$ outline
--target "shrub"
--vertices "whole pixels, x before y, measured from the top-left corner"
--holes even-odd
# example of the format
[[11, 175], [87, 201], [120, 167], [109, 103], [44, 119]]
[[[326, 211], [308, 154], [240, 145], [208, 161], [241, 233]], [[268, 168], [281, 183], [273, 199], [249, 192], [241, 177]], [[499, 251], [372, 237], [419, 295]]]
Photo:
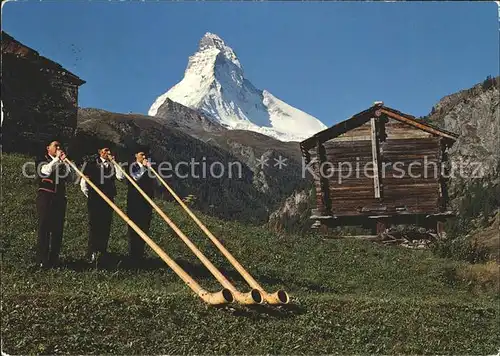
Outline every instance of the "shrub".
[[473, 263], [478, 263], [486, 261], [493, 257], [488, 248], [474, 240], [470, 236], [472, 231], [484, 228], [490, 224], [491, 217], [499, 210], [500, 204], [500, 186], [496, 181], [495, 177], [488, 177], [484, 179], [470, 182], [464, 182], [456, 184], [454, 195], [461, 198], [457, 198], [457, 216], [448, 220], [445, 225], [445, 229], [447, 232], [447, 239], [436, 241], [433, 245], [433, 250], [438, 256], [461, 260]]
[[494, 290], [498, 296], [498, 294], [500, 291], [500, 267], [498, 263], [494, 261], [490, 261], [483, 264], [465, 265], [461, 265], [456, 271], [457, 277], [463, 280], [468, 281], [471, 286], [475, 289], [486, 290]]
[[481, 263], [487, 261], [490, 257], [490, 252], [486, 247], [479, 244], [475, 241], [470, 240], [467, 236], [458, 236], [458, 237], [449, 239], [437, 240], [432, 246], [432, 251], [441, 257], [450, 258], [457, 260], [465, 261], [471, 263]]
[[492, 76], [490, 75], [483, 81], [482, 85], [482, 89], [486, 91], [493, 87], [496, 87], [498, 84], [498, 78], [492, 78]]

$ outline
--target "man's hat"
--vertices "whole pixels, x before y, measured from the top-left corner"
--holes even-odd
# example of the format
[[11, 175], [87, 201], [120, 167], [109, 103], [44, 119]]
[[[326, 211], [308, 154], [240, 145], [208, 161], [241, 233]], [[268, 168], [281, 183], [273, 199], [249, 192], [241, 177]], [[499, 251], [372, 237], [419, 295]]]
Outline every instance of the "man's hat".
[[45, 140], [45, 147], [50, 145], [51, 144], [53, 143], [51, 142], [59, 142], [62, 146], [62, 141], [57, 137], [50, 137]]
[[99, 151], [104, 148], [107, 148], [113, 152], [116, 148], [116, 145], [113, 143], [106, 141], [102, 141], [104, 142], [100, 142], [97, 146], [97, 151]]
[[151, 154], [150, 153], [150, 147], [149, 145], [141, 144], [136, 144], [133, 148], [133, 154], [135, 154], [139, 152], [143, 152], [147, 155]]

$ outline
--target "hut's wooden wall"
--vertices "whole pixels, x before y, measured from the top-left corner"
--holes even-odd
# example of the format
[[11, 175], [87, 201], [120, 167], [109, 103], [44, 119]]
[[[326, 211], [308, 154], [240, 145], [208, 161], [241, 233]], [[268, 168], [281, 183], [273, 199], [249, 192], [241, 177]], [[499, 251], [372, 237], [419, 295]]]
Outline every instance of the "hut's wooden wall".
[[67, 71], [56, 63], [39, 56], [37, 52], [21, 44], [2, 32], [2, 81], [1, 86], [3, 110], [4, 115], [2, 129], [2, 147], [4, 151], [10, 151], [32, 153], [39, 153], [47, 139], [57, 138], [65, 144], [73, 137], [77, 126], [78, 88], [84, 82]]
[[370, 205], [376, 201], [374, 197], [373, 173], [371, 140], [371, 130], [370, 121], [324, 143], [325, 148], [327, 155], [327, 167], [334, 167], [327, 173], [329, 185], [329, 195], [332, 213], [336, 215], [354, 215], [358, 214], [361, 208], [365, 206]]
[[326, 150], [328, 154], [327, 161], [332, 164], [333, 168], [328, 174], [329, 188], [329, 196], [331, 201], [332, 211], [335, 215], [351, 215], [355, 214], [364, 207], [376, 202], [374, 193], [372, 157], [370, 140], [336, 141], [325, 143]]
[[5, 113], [3, 129], [3, 147], [5, 151], [32, 152], [41, 148], [40, 143], [44, 143], [49, 137], [58, 137], [66, 144], [73, 135], [77, 124], [77, 106], [78, 86], [65, 81], [53, 73], [45, 73], [24, 59], [18, 59], [10, 55], [4, 55], [3, 62], [2, 85], [2, 100]]
[[[313, 165], [314, 172], [321, 178], [315, 179], [317, 210], [338, 216], [359, 216], [383, 214], [414, 214], [435, 213], [439, 211], [440, 193], [439, 169], [441, 161], [441, 144], [439, 138], [417, 128], [393, 119], [378, 118], [377, 123], [378, 156], [380, 189], [380, 198], [375, 197], [371, 126], [369, 121], [328, 141], [321, 143], [324, 148], [323, 170], [319, 171], [320, 164]], [[317, 148], [309, 151], [312, 159], [319, 157]], [[430, 165], [425, 174], [424, 164]], [[325, 201], [325, 187], [327, 195], [328, 201]], [[413, 177], [409, 173], [410, 164]]]
[[392, 210], [396, 209], [401, 212], [418, 214], [438, 212], [440, 189], [439, 183], [441, 147], [439, 138], [417, 128], [390, 118], [385, 125], [386, 140], [380, 143], [380, 153], [382, 160], [382, 166], [383, 202]]
[[381, 144], [383, 164], [387, 165], [382, 179], [383, 189], [383, 203], [394, 209], [411, 213], [438, 213], [440, 188], [439, 183], [439, 170], [440, 142], [438, 138], [429, 137], [427, 138], [389, 139]]

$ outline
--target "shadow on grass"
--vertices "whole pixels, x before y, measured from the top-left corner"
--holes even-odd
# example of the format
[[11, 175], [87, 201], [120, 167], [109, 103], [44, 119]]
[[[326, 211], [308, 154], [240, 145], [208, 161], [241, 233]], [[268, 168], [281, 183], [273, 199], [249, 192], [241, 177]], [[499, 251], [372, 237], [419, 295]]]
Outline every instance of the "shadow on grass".
[[294, 304], [293, 302], [289, 304], [273, 306], [271, 305], [262, 305], [240, 306], [231, 313], [235, 316], [243, 317], [255, 320], [272, 318], [283, 319], [293, 318], [299, 315], [307, 314], [307, 310], [303, 305]]
[[170, 269], [161, 259], [155, 259], [147, 258], [140, 260], [132, 260], [129, 256], [115, 253], [109, 253], [94, 263], [85, 258], [63, 260], [58, 267], [79, 272], [97, 269], [105, 271], [115, 271], [119, 270], [126, 271], [142, 271], [140, 270], [149, 271], [165, 269]]
[[[281, 278], [264, 275], [258, 277], [258, 279], [261, 284], [265, 285], [269, 285], [286, 286], [290, 287], [292, 286], [301, 289], [315, 292], [326, 293], [336, 293], [337, 291], [330, 287], [313, 280], [286, 280]], [[271, 293], [273, 291], [267, 291]]]
[[[62, 261], [59, 267], [76, 271], [84, 271], [97, 268], [97, 269], [113, 271], [120, 270], [125, 270], [150, 271], [166, 269], [171, 270], [169, 266], [159, 258], [145, 258], [141, 260], [137, 260], [131, 259], [128, 255], [124, 255], [115, 253], [109, 253], [97, 262], [90, 263], [87, 259], [82, 258], [76, 259], [69, 259]], [[214, 278], [209, 270], [202, 263], [195, 263], [182, 259], [173, 260], [185, 271], [194, 278], [204, 280], [208, 279], [212, 280]], [[237, 271], [223, 267], [216, 267], [220, 272], [230, 280], [244, 282], [244, 280]], [[277, 283], [278, 279], [272, 279]]]
[[[157, 271], [171, 271], [170, 267], [160, 258], [146, 258], [140, 261], [131, 259], [128, 255], [124, 255], [110, 252], [107, 256], [97, 263], [91, 263], [85, 259], [70, 259], [63, 261], [59, 267], [79, 272], [87, 271], [97, 269], [107, 271], [122, 271], [137, 272], [146, 271], [150, 272]], [[284, 289], [292, 287], [322, 293], [336, 293], [334, 289], [311, 280], [287, 280], [278, 277], [266, 275], [256, 276], [256, 278], [265, 290], [267, 286], [283, 286]], [[213, 281], [214, 278], [208, 269], [200, 263], [195, 263], [182, 259], [175, 259], [176, 263], [194, 279], [198, 281]], [[245, 281], [242, 277], [236, 270], [224, 267], [218, 267], [219, 271], [228, 279], [232, 282], [236, 282], [246, 285]], [[271, 294], [275, 290], [266, 290]]]

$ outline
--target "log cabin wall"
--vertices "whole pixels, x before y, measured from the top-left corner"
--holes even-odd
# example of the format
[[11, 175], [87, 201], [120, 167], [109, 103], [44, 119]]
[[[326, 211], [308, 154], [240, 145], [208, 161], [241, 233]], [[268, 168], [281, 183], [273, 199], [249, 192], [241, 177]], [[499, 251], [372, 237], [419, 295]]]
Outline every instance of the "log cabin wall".
[[386, 140], [380, 143], [380, 153], [382, 160], [383, 203], [387, 206], [388, 211], [403, 213], [420, 214], [438, 213], [440, 209], [440, 185], [441, 143], [440, 138], [419, 129], [390, 118], [385, 127], [387, 136]]
[[402, 218], [417, 215], [438, 215], [445, 212], [447, 196], [441, 168], [441, 164], [446, 161], [446, 149], [451, 146], [458, 136], [428, 124], [408, 115], [376, 103], [376, 105], [305, 140], [300, 144], [306, 164], [310, 162], [317, 162], [310, 166], [315, 176], [315, 182], [317, 210], [311, 218], [332, 219], [340, 218], [353, 219], [357, 217], [381, 219], [398, 216]]
[[[369, 121], [362, 125], [324, 143], [327, 154], [327, 160], [335, 168], [329, 175], [328, 186], [333, 215], [346, 216], [384, 214], [419, 214], [439, 212], [440, 191], [438, 169], [440, 162], [440, 140], [429, 133], [393, 119], [377, 118], [377, 148], [379, 159], [378, 166], [374, 161], [371, 136], [371, 122]], [[379, 171], [380, 197], [376, 197], [374, 181], [376, 165]]]
[[364, 124], [349, 131], [324, 143], [328, 164], [324, 165], [331, 168], [328, 172], [324, 172], [328, 177], [328, 183], [329, 195], [331, 202], [331, 212], [337, 216], [348, 216], [361, 214], [361, 209], [376, 203], [373, 179], [372, 151], [370, 131], [371, 126], [369, 121]]
[[35, 152], [39, 146], [52, 137], [58, 137], [65, 145], [73, 137], [77, 124], [77, 104], [78, 86], [60, 80], [57, 76], [50, 73], [44, 73], [27, 61], [4, 56], [4, 72], [2, 76], [2, 100], [6, 116], [3, 129], [3, 143], [5, 151], [26, 152]]
[[320, 165], [320, 158], [317, 151], [317, 147], [302, 152], [305, 159], [305, 164], [309, 166], [312, 173], [313, 180], [314, 184], [314, 190], [316, 206], [317, 211], [322, 215], [329, 215], [326, 202], [324, 200], [325, 197], [323, 193], [323, 184], [324, 184], [320, 178], [320, 171], [319, 173]]
[[4, 120], [2, 127], [2, 149], [6, 152], [19, 152], [33, 154], [39, 153], [49, 139], [58, 138], [66, 146], [74, 135], [77, 126], [78, 92], [79, 86], [85, 82], [56, 63], [40, 55], [32, 49], [25, 46], [2, 31], [2, 81], [1, 85]]
[[[313, 167], [315, 173], [319, 176], [315, 181], [317, 208], [327, 215], [332, 214], [336, 216], [366, 216], [380, 214], [433, 214], [443, 210], [443, 192], [441, 180], [442, 139], [433, 134], [394, 119], [383, 116], [365, 120], [363, 124], [324, 142], [318, 142], [325, 152], [325, 158], [321, 160], [319, 148], [309, 150], [310, 157], [319, 161]], [[372, 119], [375, 124], [375, 133], [374, 135]], [[375, 179], [376, 171], [380, 177]], [[323, 182], [327, 176], [327, 185]]]

